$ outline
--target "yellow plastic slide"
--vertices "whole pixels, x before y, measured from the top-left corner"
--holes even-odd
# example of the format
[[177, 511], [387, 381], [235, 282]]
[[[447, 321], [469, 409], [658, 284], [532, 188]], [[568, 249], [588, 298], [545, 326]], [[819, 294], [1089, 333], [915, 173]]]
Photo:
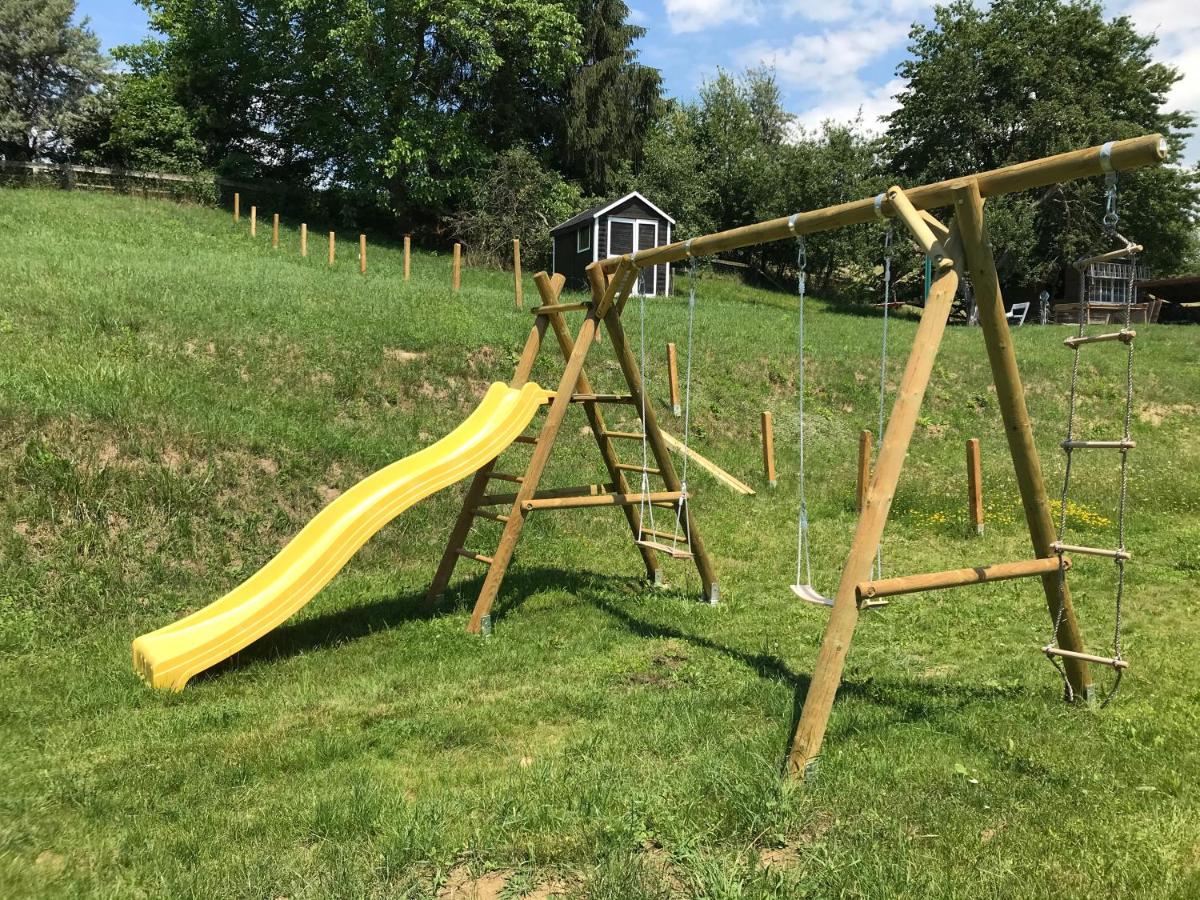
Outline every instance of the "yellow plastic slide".
[[496, 457], [521, 434], [549, 395], [532, 382], [517, 390], [494, 382], [476, 410], [454, 431], [429, 447], [388, 466], [355, 485], [320, 511], [306, 527], [258, 572], [216, 602], [168, 626], [137, 638], [132, 645], [134, 670], [153, 687], [181, 690], [192, 676], [239, 651], [285, 621], [315, 596], [369, 539], [395, 517], [425, 497], [459, 481]]

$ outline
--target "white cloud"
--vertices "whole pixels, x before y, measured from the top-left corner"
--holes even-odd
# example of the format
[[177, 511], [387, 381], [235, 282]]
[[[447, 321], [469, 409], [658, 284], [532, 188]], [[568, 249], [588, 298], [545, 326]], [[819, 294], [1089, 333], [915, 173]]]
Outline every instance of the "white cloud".
[[867, 130], [877, 133], [884, 131], [883, 117], [895, 110], [898, 105], [893, 97], [905, 87], [903, 79], [893, 79], [884, 85], [828, 97], [798, 115], [794, 123], [798, 130], [817, 131], [826, 120], [844, 123], [860, 118]]
[[633, 7], [629, 7], [628, 21], [633, 24], [644, 26], [650, 23], [650, 16], [642, 10]]
[[857, 21], [896, 17], [910, 21], [934, 5], [937, 0], [783, 0], [781, 7], [786, 15], [795, 16], [816, 22], [835, 22], [853, 20]]
[[856, 26], [814, 34], [796, 34], [789, 45], [775, 47], [764, 41], [758, 41], [739, 51], [738, 56], [745, 65], [765, 64], [774, 68], [781, 83], [797, 89], [831, 94], [862, 90], [858, 73], [873, 61], [887, 54], [907, 36], [908, 26], [902, 22], [882, 22], [869, 26]]
[[665, 7], [671, 32], [679, 34], [703, 31], [724, 23], [736, 21], [742, 24], [753, 24], [757, 22], [758, 8], [756, 0], [664, 0]]

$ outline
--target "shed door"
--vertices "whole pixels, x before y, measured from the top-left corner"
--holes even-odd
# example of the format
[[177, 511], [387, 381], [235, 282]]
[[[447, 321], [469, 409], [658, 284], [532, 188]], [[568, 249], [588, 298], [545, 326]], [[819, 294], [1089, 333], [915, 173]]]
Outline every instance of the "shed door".
[[[657, 222], [638, 221], [638, 249], [647, 249], [657, 245]], [[656, 266], [640, 270], [637, 290], [639, 294], [656, 295]]]
[[[608, 221], [608, 245], [607, 252], [609, 256], [616, 256], [650, 248], [658, 245], [658, 222], [653, 220], [610, 217]], [[642, 270], [632, 293], [654, 295], [657, 287], [657, 267]]]

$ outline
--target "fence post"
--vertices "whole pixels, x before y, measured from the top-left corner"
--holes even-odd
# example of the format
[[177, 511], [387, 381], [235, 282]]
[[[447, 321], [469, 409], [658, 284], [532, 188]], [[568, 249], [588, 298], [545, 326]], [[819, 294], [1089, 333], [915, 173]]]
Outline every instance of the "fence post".
[[979, 438], [971, 438], [966, 443], [969, 516], [975, 534], [980, 535], [984, 534], [984, 510], [983, 506], [980, 443]]
[[670, 341], [667, 345], [667, 352], [669, 383], [669, 399], [673, 414], [677, 417], [681, 415], [681, 409], [678, 380], [676, 343]]
[[360, 272], [362, 275], [366, 275], [367, 266], [366, 235], [360, 233], [359, 240]]
[[307, 238], [308, 236], [306, 223], [301, 223], [300, 230], [300, 255], [305, 258], [308, 256]]
[[333, 266], [335, 262], [335, 244], [336, 240], [334, 231], [329, 231], [328, 256], [328, 265]]
[[871, 431], [865, 429], [860, 432], [858, 456], [856, 497], [855, 510], [861, 513], [865, 505], [867, 489], [870, 479], [871, 460], [873, 436]]
[[769, 486], [773, 488], [777, 486], [774, 452], [773, 427], [773, 419], [771, 411], [763, 411], [761, 417], [762, 441], [762, 448], [765, 472]]
[[406, 233], [404, 237], [403, 254], [403, 280], [408, 281], [410, 277], [410, 265], [411, 235]]
[[240, 192], [235, 192], [233, 196], [233, 221], [238, 222], [240, 219]]
[[272, 236], [272, 249], [278, 249], [279, 243], [279, 213], [273, 213]]
[[256, 206], [252, 205], [250, 211], [250, 237], [256, 237], [256, 221], [257, 217], [256, 212]]
[[523, 309], [523, 290], [521, 270], [521, 263], [520, 242], [519, 238], [513, 238], [513, 245], [514, 278], [515, 298], [516, 309], [520, 310]]
[[461, 243], [455, 242], [453, 249], [452, 278], [452, 291], [456, 293], [460, 290], [461, 282]]

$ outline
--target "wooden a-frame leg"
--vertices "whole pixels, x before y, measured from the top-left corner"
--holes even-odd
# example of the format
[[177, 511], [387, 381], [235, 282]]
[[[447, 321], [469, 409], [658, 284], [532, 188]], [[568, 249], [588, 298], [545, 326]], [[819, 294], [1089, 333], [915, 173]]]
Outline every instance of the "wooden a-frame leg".
[[[493, 459], [477, 470], [469, 487], [461, 509], [426, 597], [427, 603], [434, 603], [440, 598], [449, 583], [459, 557], [455, 551], [464, 545], [473, 523], [475, 509], [486, 492], [490, 475], [497, 462]], [[526, 384], [541, 346], [548, 324], [546, 316], [538, 316], [529, 334], [510, 385], [514, 388], [519, 388]]]
[[[609, 333], [615, 354], [632, 396], [634, 405], [641, 415], [644, 409], [642, 427], [654, 455], [667, 491], [680, 491], [682, 487], [672, 456], [659, 428], [652, 403], [643, 401], [643, 383], [634, 353], [629, 345], [620, 320], [620, 306], [608, 310], [603, 320]], [[702, 582], [703, 599], [714, 605], [720, 597], [714, 566], [698, 529], [690, 502], [685, 505], [686, 520], [682, 523], [686, 529], [690, 548]]]
[[[865, 501], [840, 581], [789, 754], [788, 771], [791, 776], [803, 776], [816, 764], [859, 614], [855, 592], [856, 584], [869, 578], [877, 547], [881, 539], [900, 474], [960, 279], [953, 267], [938, 271], [930, 290], [894, 404], [886, 426]], [[954, 228], [945, 252], [952, 258], [962, 255]]]
[[[956, 191], [955, 208], [967, 264], [974, 285], [979, 322], [983, 332], [999, 406], [1035, 555], [1040, 558], [1054, 556], [1052, 544], [1057, 537], [1005, 310], [992, 251], [988, 242], [982, 200], [975, 180]], [[1058, 623], [1057, 638], [1059, 646], [1069, 651], [1084, 652], [1083, 645], [1068, 586], [1058, 572], [1041, 577], [1052, 622]], [[1076, 658], [1064, 657], [1063, 662], [1072, 696], [1082, 700], [1090, 699], [1093, 687], [1087, 662]]]
[[[604, 418], [598, 403], [589, 402], [582, 404], [612, 483], [620, 494], [631, 493], [624, 471], [617, 467], [619, 462], [613, 442], [607, 435]], [[569, 361], [574, 349], [574, 343], [562, 312], [550, 313], [550, 322], [564, 359]], [[543, 305], [551, 305], [556, 303], [564, 281], [561, 275], [550, 278], [543, 272], [538, 272], [534, 279]], [[655, 551], [647, 547], [637, 546], [646, 569], [648, 580], [656, 584], [661, 582], [661, 571]], [[623, 504], [622, 509], [635, 542], [641, 534], [641, 516], [638, 507]], [[579, 393], [592, 394], [593, 389], [585, 372], [581, 371], [576, 389]]]
[[[585, 318], [565, 367], [522, 482], [518, 488], [516, 497], [486, 575], [468, 626], [468, 632], [475, 633], [482, 631], [485, 618], [489, 616], [521, 531], [526, 513], [523, 508], [524, 502], [532, 498], [547, 463], [559, 430], [572, 400], [572, 396], [588, 353], [593, 344], [598, 322], [594, 307]], [[622, 286], [625, 279], [617, 276], [608, 288], [608, 292], [614, 292]]]

